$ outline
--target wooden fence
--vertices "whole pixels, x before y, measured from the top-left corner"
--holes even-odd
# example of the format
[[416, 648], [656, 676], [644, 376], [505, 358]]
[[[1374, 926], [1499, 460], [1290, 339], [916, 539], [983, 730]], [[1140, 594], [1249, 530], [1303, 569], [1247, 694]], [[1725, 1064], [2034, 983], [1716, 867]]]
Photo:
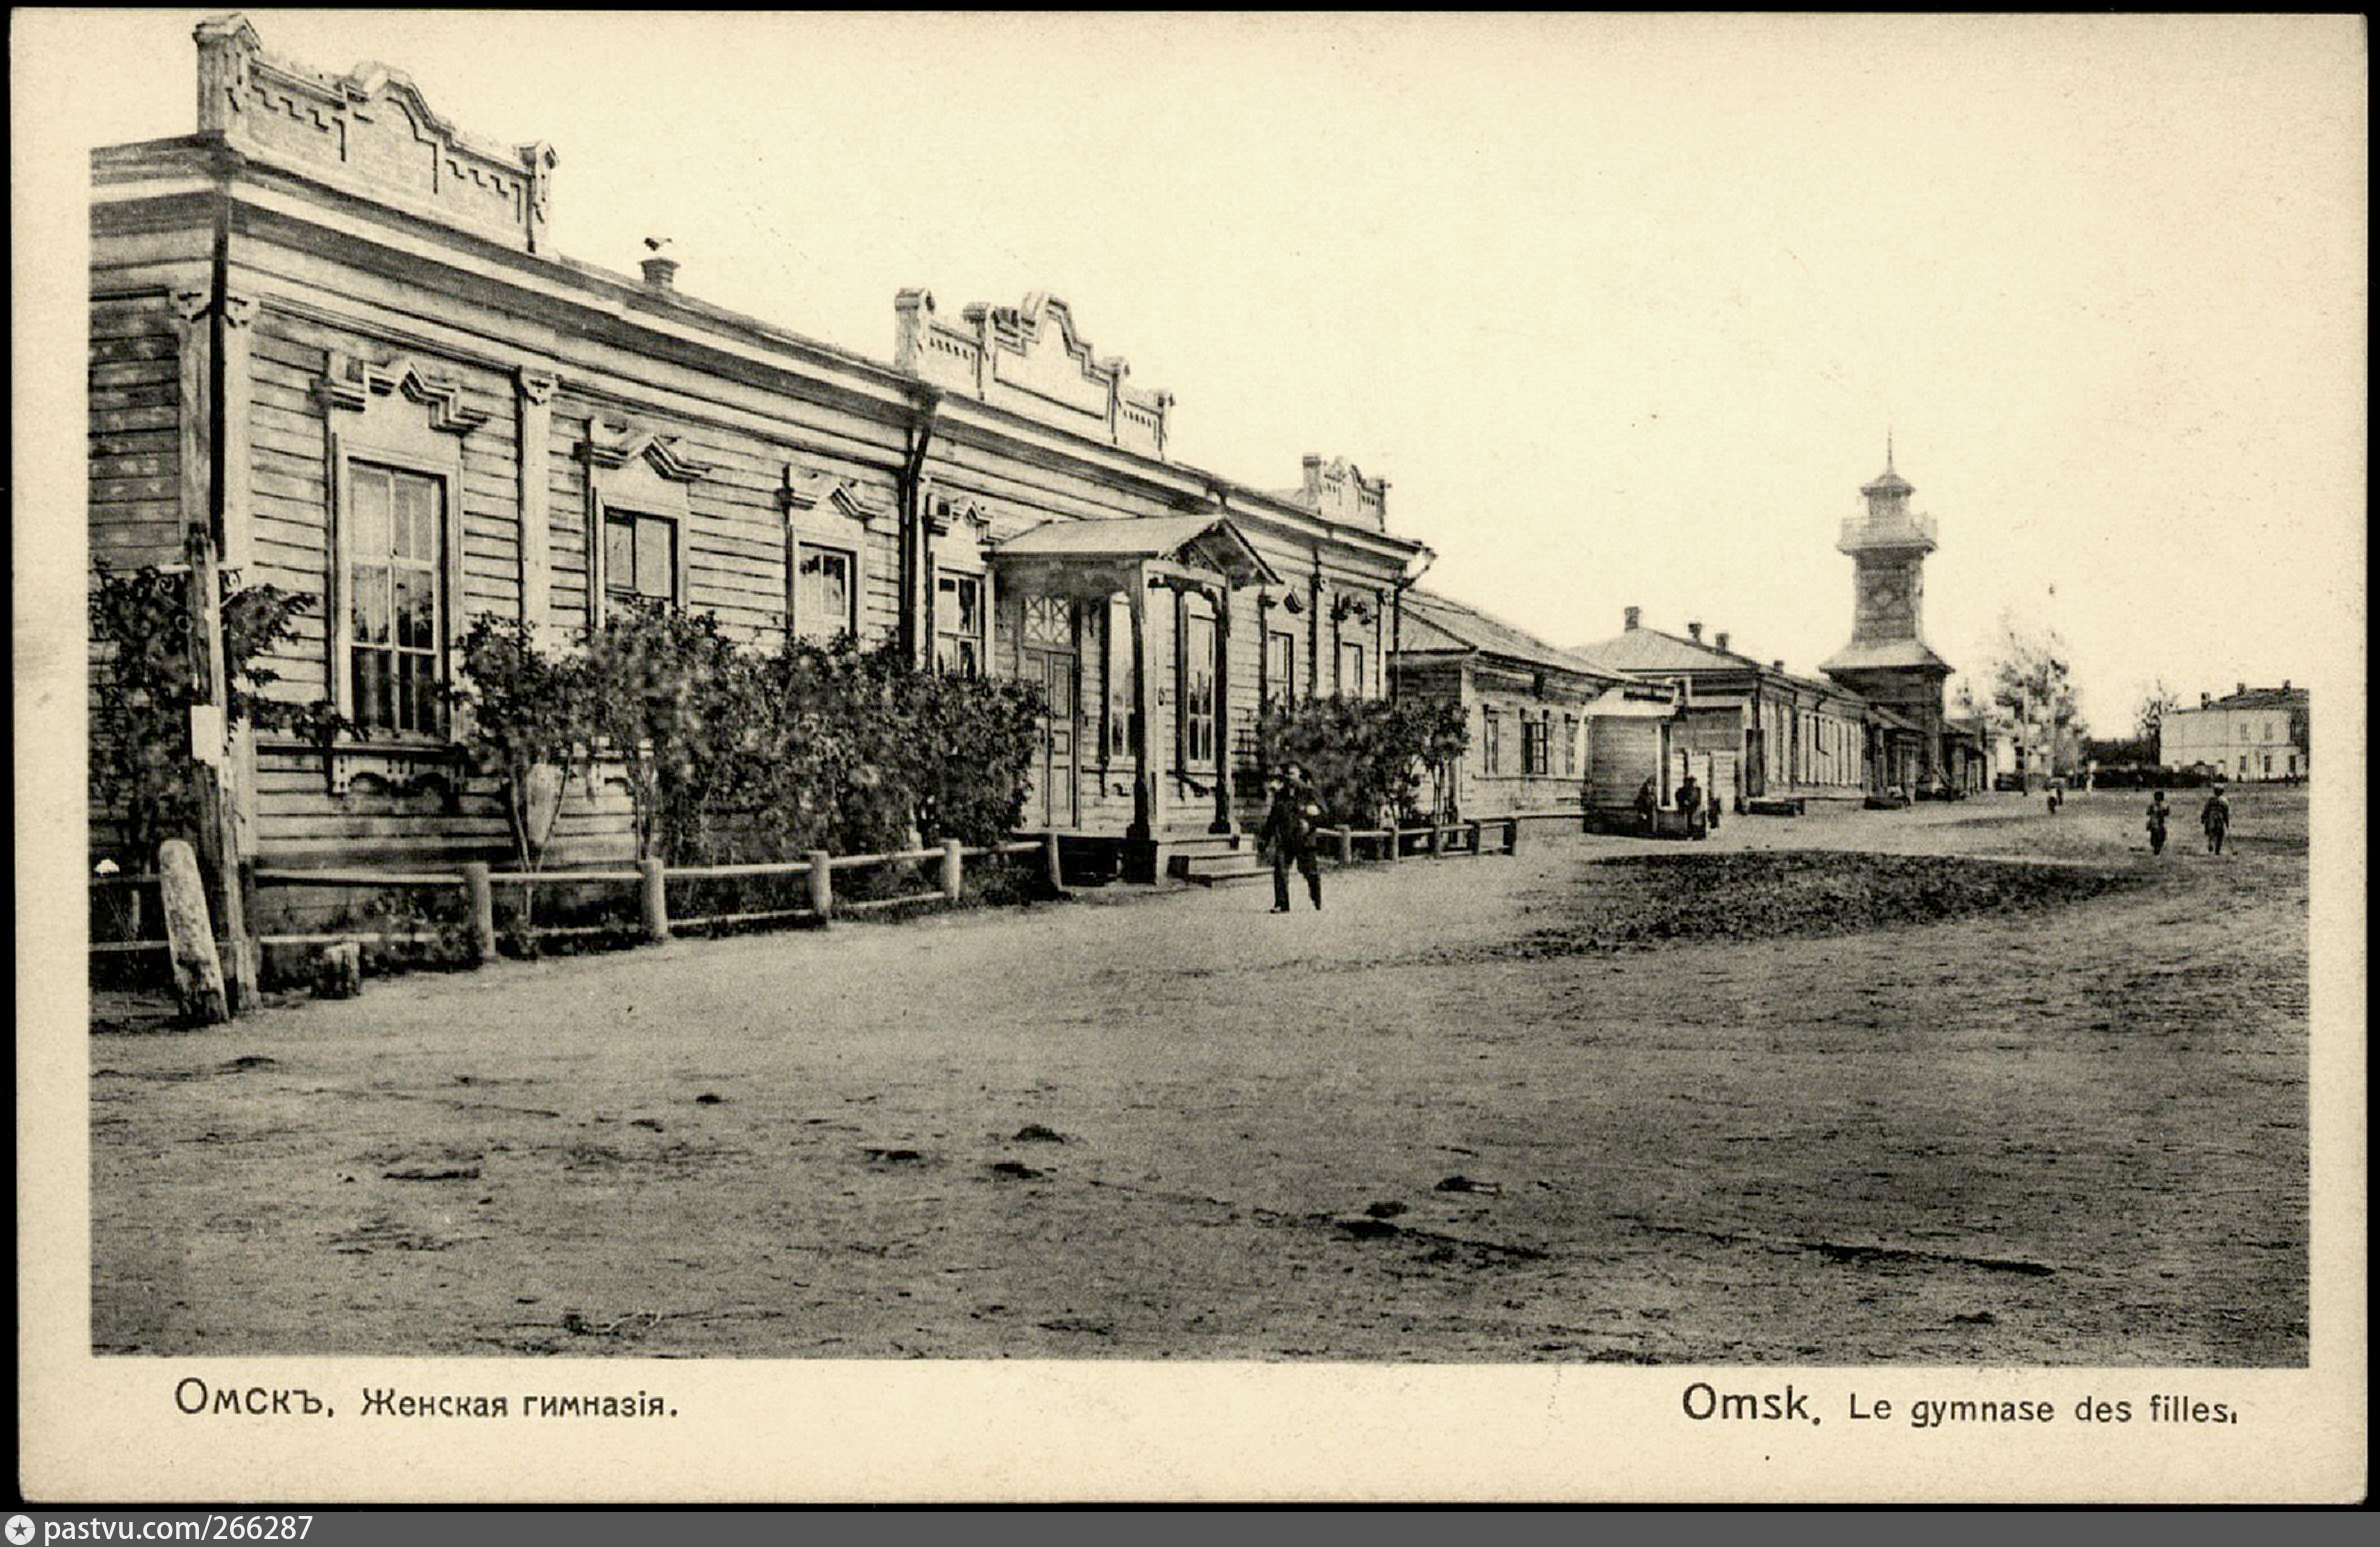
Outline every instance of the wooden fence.
[[[1316, 838], [1334, 841], [1340, 863], [1353, 863], [1359, 844], [1369, 845], [1374, 856], [1391, 861], [1410, 855], [1444, 856], [1453, 854], [1518, 853], [1521, 816], [1508, 816], [1448, 824], [1435, 824], [1391, 829], [1317, 828]], [[1492, 832], [1499, 834], [1491, 846], [1487, 834]]]
[[[1040, 852], [1051, 889], [1064, 896], [1056, 832], [1039, 837], [971, 848], [954, 839], [935, 847], [879, 854], [837, 855], [815, 850], [802, 861], [669, 867], [656, 860], [641, 861], [633, 868], [502, 873], [475, 861], [450, 870], [399, 871], [364, 868], [256, 868], [249, 876], [254, 888], [417, 889], [460, 892], [468, 902], [468, 953], [475, 963], [491, 960], [498, 950], [494, 897], [498, 888], [616, 886], [635, 887], [639, 915], [634, 933], [649, 942], [667, 941], [675, 931], [807, 918], [824, 928], [835, 915], [961, 898], [967, 861]], [[807, 881], [805, 901], [797, 907], [756, 911], [672, 916], [668, 892], [671, 882], [799, 877]], [[836, 872], [939, 861], [936, 888], [889, 897], [838, 899], [834, 882]], [[341, 931], [260, 934], [258, 944], [269, 947], [345, 944], [434, 944], [448, 938], [442, 931]], [[92, 942], [95, 955], [168, 950], [165, 940]], [[534, 937], [630, 933], [614, 925], [539, 927], [526, 931]], [[156, 886], [156, 875], [94, 875], [93, 887]]]

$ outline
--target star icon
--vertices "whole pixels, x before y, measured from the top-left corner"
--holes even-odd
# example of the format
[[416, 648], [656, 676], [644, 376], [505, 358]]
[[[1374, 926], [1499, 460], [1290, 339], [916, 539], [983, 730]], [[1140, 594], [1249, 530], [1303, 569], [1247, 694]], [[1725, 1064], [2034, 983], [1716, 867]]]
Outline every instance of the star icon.
[[35, 1536], [35, 1523], [28, 1517], [20, 1514], [10, 1517], [6, 1524], [7, 1541], [15, 1547], [25, 1547]]

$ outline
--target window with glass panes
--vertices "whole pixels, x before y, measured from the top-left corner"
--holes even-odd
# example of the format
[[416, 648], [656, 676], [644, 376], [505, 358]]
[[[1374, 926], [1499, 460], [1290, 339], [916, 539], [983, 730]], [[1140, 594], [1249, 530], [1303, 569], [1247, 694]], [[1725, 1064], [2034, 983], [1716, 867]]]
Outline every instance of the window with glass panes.
[[1522, 720], [1524, 738], [1523, 755], [1523, 774], [1540, 775], [1549, 772], [1547, 741], [1549, 723], [1546, 718], [1524, 714]]
[[674, 602], [677, 596], [677, 560], [676, 522], [669, 518], [607, 508], [604, 513], [604, 588], [608, 597]]
[[1578, 719], [1574, 716], [1565, 716], [1563, 720], [1562, 771], [1566, 776], [1577, 772], [1578, 737]]
[[803, 543], [798, 549], [795, 606], [797, 634], [816, 641], [830, 641], [842, 633], [855, 632], [854, 601], [855, 556], [849, 551]]
[[1105, 680], [1106, 702], [1103, 746], [1108, 760], [1124, 760], [1133, 756], [1136, 713], [1133, 667], [1132, 616], [1128, 602], [1121, 596], [1111, 596], [1105, 614]]
[[1268, 703], [1286, 705], [1295, 701], [1295, 682], [1296, 636], [1289, 631], [1275, 630], [1267, 633], [1265, 664], [1265, 689]]
[[1339, 690], [1343, 696], [1358, 697], [1363, 696], [1365, 662], [1363, 645], [1343, 642], [1340, 649]]
[[446, 487], [443, 479], [393, 468], [350, 463], [349, 650], [350, 717], [366, 732], [433, 735], [443, 730], [443, 572]]
[[1481, 771], [1486, 774], [1496, 774], [1500, 772], [1501, 751], [1500, 744], [1500, 716], [1495, 708], [1483, 705], [1483, 731], [1481, 745]]
[[979, 675], [982, 669], [984, 628], [983, 577], [945, 572], [938, 577], [935, 617], [937, 666], [946, 673], [969, 676]]
[[1211, 616], [1191, 611], [1184, 618], [1181, 670], [1181, 690], [1183, 710], [1183, 760], [1186, 767], [1213, 767], [1216, 757], [1215, 650], [1215, 622]]

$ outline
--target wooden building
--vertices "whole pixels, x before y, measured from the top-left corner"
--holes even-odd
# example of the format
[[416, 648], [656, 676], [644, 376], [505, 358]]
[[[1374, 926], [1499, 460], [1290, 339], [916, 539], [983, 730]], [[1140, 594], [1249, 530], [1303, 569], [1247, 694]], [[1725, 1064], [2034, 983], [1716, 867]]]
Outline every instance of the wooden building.
[[1731, 649], [1725, 632], [1706, 640], [1701, 622], [1690, 622], [1683, 637], [1643, 626], [1640, 608], [1628, 607], [1622, 633], [1584, 646], [1574, 652], [1600, 667], [1638, 680], [1676, 684], [1680, 691], [1680, 749], [1720, 756], [1719, 780], [1744, 798], [1861, 798], [1872, 785], [1868, 702], [1842, 686], [1787, 672], [1781, 660], [1765, 664]]
[[[199, 27], [197, 133], [95, 152], [91, 258], [90, 539], [93, 556], [119, 568], [181, 559], [187, 532], [202, 531], [227, 569], [317, 599], [293, 650], [269, 663], [291, 698], [328, 700], [369, 733], [331, 749], [236, 734], [224, 752], [246, 852], [279, 864], [501, 853], [506, 833], [491, 793], [462, 772], [441, 692], [473, 615], [520, 616], [563, 645], [631, 596], [710, 613], [758, 647], [792, 634], [896, 641], [921, 664], [1028, 677], [1059, 707], [1045, 728], [1028, 822], [1120, 848], [1146, 874], [1179, 849], [1232, 844], [1258, 801], [1242, 768], [1257, 707], [1266, 696], [1382, 692], [1396, 590], [1424, 550], [1386, 529], [1386, 487], [1344, 464], [1308, 459], [1300, 488], [1270, 493], [1177, 462], [1169, 452], [1171, 397], [1130, 385], [1126, 364], [1093, 351], [1070, 308], [1053, 296], [941, 315], [930, 293], [898, 294], [894, 359], [882, 363], [694, 299], [659, 255], [635, 279], [555, 254], [547, 232], [558, 156], [543, 142], [484, 143], [441, 118], [407, 77], [377, 65], [337, 78], [271, 57], [240, 16]], [[558, 859], [617, 855], [629, 844], [625, 795], [606, 784], [564, 813]]]
[[1397, 695], [1460, 705], [1468, 733], [1468, 747], [1442, 797], [1441, 820], [1515, 816], [1557, 819], [1574, 828], [1580, 815], [1585, 784], [1586, 723], [1590, 705], [1623, 679], [1619, 673], [1602, 669], [1453, 598], [1415, 589], [1404, 597], [1394, 664]]

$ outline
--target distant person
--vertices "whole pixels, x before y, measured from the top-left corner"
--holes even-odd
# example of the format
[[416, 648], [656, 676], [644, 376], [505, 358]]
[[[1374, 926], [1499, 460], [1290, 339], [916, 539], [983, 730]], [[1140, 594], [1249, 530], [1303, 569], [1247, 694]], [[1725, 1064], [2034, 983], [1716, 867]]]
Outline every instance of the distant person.
[[1260, 840], [1271, 861], [1274, 891], [1273, 913], [1290, 912], [1288, 873], [1293, 865], [1304, 877], [1315, 910], [1323, 908], [1319, 864], [1314, 845], [1314, 830], [1320, 814], [1299, 766], [1292, 763], [1267, 781], [1271, 797]]
[[2053, 815], [2061, 808], [2063, 801], [2063, 779], [2053, 778], [2047, 783], [2046, 804], [2048, 812]]
[[1635, 806], [1647, 836], [1652, 835], [1656, 830], [1656, 812], [1658, 808], [1658, 797], [1654, 779], [1648, 777], [1640, 787], [1635, 800]]
[[1708, 830], [1715, 832], [1720, 824], [1722, 805], [1716, 790], [1713, 790], [1707, 800], [1706, 823]]
[[2211, 791], [2201, 811], [2200, 820], [2206, 837], [2208, 852], [2218, 855], [2222, 852], [2230, 821], [2230, 809], [2222, 787], [2217, 785]]
[[2165, 792], [2161, 789], [2155, 792], [2147, 809], [2146, 827], [2153, 856], [2161, 854], [2167, 841], [2168, 829], [2167, 825], [2171, 812]]
[[1685, 820], [1689, 833], [1693, 828], [1700, 809], [1702, 793], [1699, 785], [1690, 772], [1682, 779], [1676, 791], [1676, 803], [1678, 811]]

